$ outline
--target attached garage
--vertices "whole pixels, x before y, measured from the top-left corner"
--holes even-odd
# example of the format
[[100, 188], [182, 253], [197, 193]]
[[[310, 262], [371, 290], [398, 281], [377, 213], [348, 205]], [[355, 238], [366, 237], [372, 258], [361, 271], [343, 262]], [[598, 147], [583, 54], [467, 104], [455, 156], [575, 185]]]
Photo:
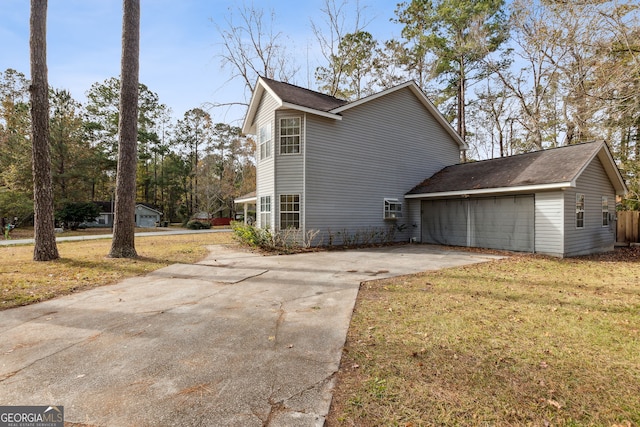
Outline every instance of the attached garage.
[[594, 142], [563, 147], [502, 158], [448, 166], [424, 181], [405, 195], [414, 231], [412, 239], [424, 243], [486, 248], [524, 252], [534, 252], [563, 257], [613, 250], [615, 239], [615, 208], [609, 201], [626, 192], [626, 187], [605, 142]]
[[534, 195], [515, 195], [509, 196], [435, 200], [423, 200], [421, 205], [422, 219], [422, 242], [426, 243], [489, 248], [528, 252], [535, 252], [534, 241], [535, 224], [534, 205]]

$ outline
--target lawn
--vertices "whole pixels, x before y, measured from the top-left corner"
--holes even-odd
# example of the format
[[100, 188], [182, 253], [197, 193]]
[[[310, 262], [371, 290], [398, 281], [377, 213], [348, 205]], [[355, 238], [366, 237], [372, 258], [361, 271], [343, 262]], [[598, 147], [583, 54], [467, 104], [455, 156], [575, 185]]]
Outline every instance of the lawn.
[[57, 244], [61, 259], [49, 262], [33, 262], [33, 245], [15, 246], [0, 246], [0, 310], [45, 300], [58, 296], [99, 286], [115, 283], [127, 277], [145, 274], [174, 263], [191, 263], [203, 259], [207, 253], [206, 245], [228, 243], [232, 242], [232, 234], [223, 232], [149, 237], [136, 237], [136, 249], [139, 257], [135, 259], [116, 259], [107, 257], [111, 243], [110, 239], [63, 242]]
[[328, 422], [328, 426], [431, 426], [435, 425], [540, 426], [640, 426], [640, 252], [637, 248], [620, 250], [614, 255], [562, 260], [538, 256], [517, 256], [494, 262], [366, 283], [362, 285], [348, 335]]

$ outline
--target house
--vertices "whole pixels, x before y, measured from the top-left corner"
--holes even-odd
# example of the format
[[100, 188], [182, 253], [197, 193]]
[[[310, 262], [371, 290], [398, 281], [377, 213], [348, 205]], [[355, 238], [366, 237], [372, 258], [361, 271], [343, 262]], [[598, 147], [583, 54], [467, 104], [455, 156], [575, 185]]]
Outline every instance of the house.
[[[135, 219], [136, 227], [146, 228], [155, 227], [156, 223], [161, 221], [162, 213], [146, 203], [137, 203], [135, 207]], [[84, 223], [87, 227], [112, 227], [114, 219], [114, 203], [110, 201], [95, 201], [93, 203], [100, 207], [100, 213], [96, 221]]]
[[[301, 240], [314, 231], [323, 244], [352, 243], [363, 236], [390, 236], [393, 240], [473, 246], [546, 253], [561, 256], [604, 250], [613, 247], [615, 227], [608, 225], [595, 229], [593, 215], [596, 193], [600, 220], [604, 221], [605, 203], [608, 212], [613, 214], [615, 195], [625, 192], [624, 183], [604, 142], [579, 146], [475, 163], [459, 164], [461, 151], [468, 149], [465, 143], [415, 83], [411, 81], [354, 102], [349, 102], [293, 85], [259, 77], [243, 126], [243, 133], [257, 135], [257, 180], [255, 197], [242, 197], [237, 203], [256, 203], [256, 226], [277, 230], [296, 229]], [[584, 224], [575, 227], [576, 198], [583, 194], [581, 209]], [[480, 181], [469, 181], [469, 177], [485, 177]], [[538, 167], [527, 168], [536, 158]], [[556, 181], [548, 183], [544, 178], [553, 176]], [[509, 205], [508, 200], [517, 200], [516, 207]], [[574, 164], [570, 172], [566, 168], [568, 163]], [[526, 169], [530, 174], [519, 177]], [[503, 178], [502, 169], [509, 171]], [[554, 230], [564, 236], [553, 235]]]

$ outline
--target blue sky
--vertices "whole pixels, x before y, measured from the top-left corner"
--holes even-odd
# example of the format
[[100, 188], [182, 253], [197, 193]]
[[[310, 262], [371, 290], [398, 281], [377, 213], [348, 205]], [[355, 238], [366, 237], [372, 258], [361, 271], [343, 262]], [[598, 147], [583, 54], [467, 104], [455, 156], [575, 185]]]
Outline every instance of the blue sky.
[[[244, 102], [245, 98], [241, 81], [229, 82], [230, 71], [222, 69], [219, 56], [221, 49], [218, 27], [226, 27], [225, 16], [240, 2], [224, 0], [141, 0], [141, 30], [140, 81], [160, 96], [160, 102], [172, 108], [174, 115], [179, 118], [188, 110], [209, 103]], [[120, 74], [122, 0], [49, 0], [47, 29], [49, 84], [56, 89], [68, 89], [76, 100], [84, 102], [86, 92], [92, 84]], [[316, 48], [317, 43], [310, 26], [311, 16], [317, 23], [321, 18], [322, 0], [301, 0], [259, 1], [252, 3], [258, 8], [275, 12], [275, 30], [284, 33], [302, 67], [295, 83], [306, 87], [320, 58]], [[0, 39], [2, 43], [0, 58], [0, 73], [10, 67], [29, 76], [29, 0], [0, 0]], [[389, 21], [394, 15], [397, 2], [392, 0], [360, 0], [365, 7], [365, 16], [370, 23], [367, 29], [379, 42], [399, 36], [400, 26]], [[210, 111], [216, 121], [232, 122], [238, 125], [245, 110], [236, 108], [229, 110], [219, 108]], [[355, 0], [349, 0], [349, 10], [355, 9]], [[306, 68], [308, 58], [310, 71]]]

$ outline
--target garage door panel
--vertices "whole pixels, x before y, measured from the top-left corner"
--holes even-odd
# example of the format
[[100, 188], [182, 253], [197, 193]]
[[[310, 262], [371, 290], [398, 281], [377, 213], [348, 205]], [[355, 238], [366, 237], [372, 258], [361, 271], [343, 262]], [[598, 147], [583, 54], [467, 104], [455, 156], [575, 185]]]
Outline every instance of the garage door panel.
[[422, 241], [426, 243], [460, 246], [466, 246], [467, 242], [467, 209], [463, 200], [431, 200], [422, 202]]
[[534, 252], [534, 195], [525, 195], [523, 196], [513, 196], [444, 200], [423, 201], [423, 242], [519, 251]]

